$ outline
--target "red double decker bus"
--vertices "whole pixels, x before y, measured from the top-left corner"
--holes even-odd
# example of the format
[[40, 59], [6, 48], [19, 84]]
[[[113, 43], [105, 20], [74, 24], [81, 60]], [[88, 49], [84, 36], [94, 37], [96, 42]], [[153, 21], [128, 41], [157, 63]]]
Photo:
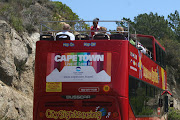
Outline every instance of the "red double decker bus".
[[[109, 40], [104, 36], [96, 37], [92, 40], [88, 40], [88, 35], [79, 40], [77, 36], [75, 41], [65, 40], [59, 40], [52, 35], [42, 35], [36, 45], [35, 73], [34, 92], [34, 100], [33, 119], [36, 120], [112, 120], [156, 120], [161, 119], [164, 114], [164, 106], [159, 106], [159, 99], [160, 101], [162, 91], [167, 89], [167, 83], [165, 59], [165, 50], [153, 36], [136, 34], [130, 35], [128, 27], [127, 31], [121, 31], [128, 34], [127, 40], [121, 38], [123, 37], [118, 38], [117, 35], [112, 33]], [[133, 45], [130, 43], [130, 39], [134, 41]]]

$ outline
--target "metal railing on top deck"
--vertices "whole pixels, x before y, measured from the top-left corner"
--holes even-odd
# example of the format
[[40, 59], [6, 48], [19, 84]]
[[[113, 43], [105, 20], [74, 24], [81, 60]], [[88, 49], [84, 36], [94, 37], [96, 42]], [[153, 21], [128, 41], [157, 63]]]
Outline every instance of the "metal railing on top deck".
[[[91, 25], [87, 23], [93, 23], [93, 21], [91, 20], [78, 20], [80, 21], [76, 20], [69, 20], [65, 21], [42, 21], [40, 24], [40, 34], [42, 34], [50, 32], [54, 33], [54, 34], [58, 32], [63, 31], [62, 28], [62, 25], [65, 23], [71, 24], [70, 25], [72, 29], [69, 31], [72, 32], [85, 32], [90, 34], [90, 32], [98, 32], [96, 31], [90, 30]], [[136, 35], [136, 31], [133, 26], [128, 23], [127, 21], [123, 20], [117, 21], [119, 20], [101, 20], [103, 21], [98, 21], [98, 23], [107, 23], [107, 25], [108, 26], [109, 26], [108, 24], [113, 23], [115, 23], [111, 28], [114, 26], [115, 28], [112, 30], [110, 29], [105, 32], [107, 32], [111, 33], [120, 32], [128, 34], [128, 41], [129, 39], [130, 33], [130, 29], [131, 27], [131, 32], [134, 31], [134, 32], [132, 33]], [[117, 26], [120, 26], [121, 24], [123, 28], [128, 28], [124, 31], [118, 31], [116, 30]], [[57, 29], [58, 25], [59, 27], [60, 25], [61, 29]], [[104, 27], [106, 27], [108, 29], [105, 25]], [[86, 29], [85, 27], [86, 25]], [[55, 27], [57, 28], [54, 28]]]

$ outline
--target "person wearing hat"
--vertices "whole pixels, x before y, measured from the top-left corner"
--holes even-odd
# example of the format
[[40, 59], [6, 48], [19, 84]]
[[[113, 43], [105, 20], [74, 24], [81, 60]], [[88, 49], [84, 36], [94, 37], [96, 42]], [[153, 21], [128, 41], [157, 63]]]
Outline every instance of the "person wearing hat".
[[69, 36], [70, 38], [70, 40], [74, 41], [75, 39], [74, 33], [73, 35], [70, 31], [69, 33], [70, 28], [71, 28], [69, 24], [64, 24], [63, 29], [63, 31], [56, 34], [56, 36], [61, 34], [65, 34]]
[[91, 26], [91, 32], [90, 37], [92, 38], [96, 31], [100, 30], [100, 26], [98, 25], [99, 19], [100, 18], [95, 18], [93, 21], [93, 26]]
[[124, 28], [120, 26], [117, 27], [117, 33], [120, 35], [118, 35], [120, 39], [126, 40], [126, 38], [124, 34]]
[[117, 29], [118, 32], [116, 33], [124, 34], [124, 28], [120, 26], [118, 26]]
[[100, 27], [100, 32], [107, 36], [108, 40], [110, 40], [110, 36], [106, 33], [107, 29], [106, 27]]

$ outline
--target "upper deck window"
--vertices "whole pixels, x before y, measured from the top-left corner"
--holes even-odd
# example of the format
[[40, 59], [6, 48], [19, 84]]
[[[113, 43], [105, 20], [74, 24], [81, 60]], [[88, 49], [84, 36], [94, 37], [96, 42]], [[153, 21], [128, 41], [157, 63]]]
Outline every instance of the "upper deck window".
[[155, 43], [156, 57], [156, 62], [160, 65], [165, 68], [166, 64], [165, 66], [165, 51], [156, 43]]

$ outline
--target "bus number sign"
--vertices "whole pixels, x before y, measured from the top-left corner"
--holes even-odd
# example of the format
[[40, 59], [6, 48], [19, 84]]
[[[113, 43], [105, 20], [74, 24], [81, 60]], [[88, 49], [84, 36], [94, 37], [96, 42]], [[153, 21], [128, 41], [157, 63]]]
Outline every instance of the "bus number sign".
[[76, 100], [85, 99], [91, 99], [97, 97], [94, 95], [65, 95], [60, 97], [63, 97], [61, 98], [68, 99], [78, 99]]
[[77, 90], [80, 92], [99, 92], [99, 87], [81, 87]]

